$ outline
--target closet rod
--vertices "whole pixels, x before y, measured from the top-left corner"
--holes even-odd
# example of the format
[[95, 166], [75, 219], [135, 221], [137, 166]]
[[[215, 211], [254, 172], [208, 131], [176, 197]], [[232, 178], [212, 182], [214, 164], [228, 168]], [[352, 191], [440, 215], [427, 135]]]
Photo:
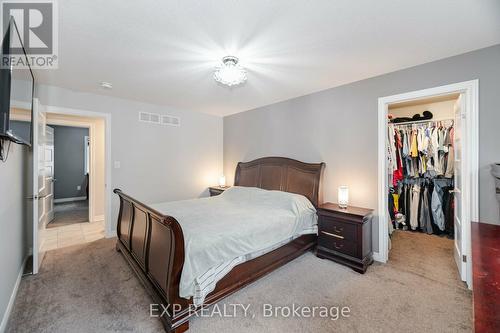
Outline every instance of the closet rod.
[[429, 120], [411, 121], [404, 122], [400, 122], [396, 123], [389, 122], [388, 124], [392, 124], [396, 126], [399, 125], [407, 125], [424, 123], [443, 122], [450, 121], [454, 121], [454, 119], [450, 119], [432, 120], [433, 119]]

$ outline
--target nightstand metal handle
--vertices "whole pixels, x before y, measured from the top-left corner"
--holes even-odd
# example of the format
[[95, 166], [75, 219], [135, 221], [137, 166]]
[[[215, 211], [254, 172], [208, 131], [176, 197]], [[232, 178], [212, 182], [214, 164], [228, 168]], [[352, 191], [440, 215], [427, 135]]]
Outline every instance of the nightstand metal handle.
[[325, 231], [321, 231], [322, 233], [327, 235], [330, 236], [335, 237], [340, 239], [344, 239], [344, 237], [342, 236], [331, 233]]

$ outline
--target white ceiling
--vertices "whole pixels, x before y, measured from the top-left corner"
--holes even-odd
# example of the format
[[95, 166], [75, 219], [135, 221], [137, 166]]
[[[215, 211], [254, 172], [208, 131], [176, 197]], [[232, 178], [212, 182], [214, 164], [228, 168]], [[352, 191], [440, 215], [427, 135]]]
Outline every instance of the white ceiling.
[[[36, 72], [39, 82], [76, 90], [125, 98], [183, 109], [222, 115], [228, 115], [370, 77], [500, 43], [500, 0], [417, 0], [411, 1], [389, 0], [267, 0], [219, 0], [215, 1], [173, 0], [126, 1], [120, 0], [59, 0], [59, 69]], [[224, 55], [237, 55], [248, 71], [248, 81], [242, 86], [233, 89], [221, 86], [213, 80], [213, 68]], [[104, 90], [98, 85], [102, 81], [113, 82], [113, 91]]]

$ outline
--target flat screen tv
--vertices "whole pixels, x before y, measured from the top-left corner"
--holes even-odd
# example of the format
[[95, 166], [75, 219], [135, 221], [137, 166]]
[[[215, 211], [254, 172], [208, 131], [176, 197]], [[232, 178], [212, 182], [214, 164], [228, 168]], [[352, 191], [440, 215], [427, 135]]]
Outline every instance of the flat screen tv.
[[32, 141], [33, 98], [34, 88], [34, 79], [22, 41], [14, 19], [11, 17], [5, 34], [2, 39], [0, 65], [0, 139], [5, 139], [22, 144], [31, 145]]

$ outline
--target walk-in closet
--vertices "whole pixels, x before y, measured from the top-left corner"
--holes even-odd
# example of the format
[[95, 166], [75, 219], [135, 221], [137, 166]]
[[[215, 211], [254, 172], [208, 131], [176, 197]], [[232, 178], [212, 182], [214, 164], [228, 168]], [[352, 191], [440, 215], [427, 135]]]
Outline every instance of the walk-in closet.
[[460, 222], [460, 214], [457, 214], [457, 207], [460, 203], [455, 194], [460, 189], [461, 131], [461, 96], [457, 94], [449, 95], [393, 104], [388, 107], [387, 147], [388, 185], [388, 207], [390, 219], [389, 228], [391, 249], [389, 253], [390, 260], [395, 258], [408, 261], [409, 265], [422, 274], [440, 274], [440, 269], [444, 272], [456, 271], [455, 261], [462, 259], [454, 257], [454, 240], [456, 236], [455, 225]]

